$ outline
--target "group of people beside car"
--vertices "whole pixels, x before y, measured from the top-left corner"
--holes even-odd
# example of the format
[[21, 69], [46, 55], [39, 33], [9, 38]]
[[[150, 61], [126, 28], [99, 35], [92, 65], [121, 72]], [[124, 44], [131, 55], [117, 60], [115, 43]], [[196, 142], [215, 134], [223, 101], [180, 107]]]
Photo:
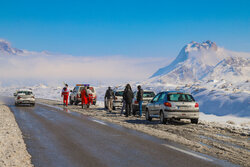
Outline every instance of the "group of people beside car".
[[[136, 111], [132, 109], [132, 103], [134, 96], [134, 94], [130, 85], [131, 84], [127, 84], [125, 87], [123, 95], [123, 105], [121, 109], [121, 115], [124, 114], [127, 116], [125, 117], [131, 116], [133, 113], [134, 117], [136, 115]], [[81, 91], [81, 103], [82, 109], [85, 104], [89, 109], [90, 104], [93, 103], [92, 100], [91, 93], [88, 86], [85, 86]], [[105, 97], [107, 100], [107, 107], [109, 112], [112, 112], [113, 106], [113, 101], [115, 98], [114, 91], [110, 88], [112, 87], [108, 87], [107, 91], [106, 89]], [[140, 85], [136, 88], [138, 89], [136, 96], [136, 102], [138, 103], [139, 109], [139, 115], [141, 118], [142, 114], [142, 108], [143, 94], [143, 90]], [[69, 93], [70, 91], [68, 87], [68, 84], [65, 84], [65, 86], [62, 90], [61, 96], [63, 97], [63, 105], [67, 107], [68, 105]], [[124, 112], [123, 114], [124, 109], [125, 107], [125, 114]]]
[[[127, 84], [125, 87], [123, 95], [123, 104], [121, 110], [121, 116], [123, 113], [125, 107], [125, 113], [126, 117], [131, 116], [131, 112], [134, 116], [136, 115], [136, 111], [132, 109], [132, 103], [134, 96], [134, 94], [130, 85], [131, 84]], [[111, 112], [113, 108], [113, 101], [115, 97], [114, 95], [114, 91], [110, 88], [112, 87], [108, 87], [108, 88], [105, 94], [105, 98], [107, 99], [107, 107], [109, 112]], [[141, 118], [142, 114], [142, 108], [143, 94], [143, 90], [140, 85], [137, 87], [138, 91], [136, 97], [136, 101], [138, 102], [139, 108], [139, 115]]]
[[[82, 103], [81, 107], [82, 105], [82, 109], [84, 105], [86, 105], [88, 109], [91, 103], [92, 105], [93, 103], [93, 99], [91, 89], [90, 91], [89, 86], [84, 86], [80, 93], [81, 95], [81, 105]], [[63, 105], [67, 107], [68, 106], [68, 102], [69, 96], [70, 91], [68, 87], [68, 84], [65, 84], [65, 86], [62, 90], [61, 95], [63, 98]]]

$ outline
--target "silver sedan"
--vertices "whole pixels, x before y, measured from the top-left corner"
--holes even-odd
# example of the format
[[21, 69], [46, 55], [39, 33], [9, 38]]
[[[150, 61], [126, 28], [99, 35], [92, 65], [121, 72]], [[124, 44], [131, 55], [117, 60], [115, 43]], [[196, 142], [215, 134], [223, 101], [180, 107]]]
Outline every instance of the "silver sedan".
[[147, 120], [151, 121], [153, 117], [154, 118], [160, 118], [160, 122], [164, 124], [169, 120], [172, 119], [178, 119], [176, 120], [185, 119], [190, 119], [192, 124], [193, 123], [198, 124], [199, 114], [199, 105], [194, 99], [192, 95], [187, 93], [175, 91], [165, 91], [167, 92], [162, 92], [158, 93], [146, 107], [146, 113], [145, 115]]

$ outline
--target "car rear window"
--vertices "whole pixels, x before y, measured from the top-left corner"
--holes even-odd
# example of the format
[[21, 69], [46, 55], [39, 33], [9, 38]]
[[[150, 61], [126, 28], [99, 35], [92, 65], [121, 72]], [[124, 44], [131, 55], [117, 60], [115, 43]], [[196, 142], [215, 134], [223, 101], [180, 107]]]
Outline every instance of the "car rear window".
[[155, 95], [155, 93], [153, 92], [143, 92], [143, 97], [154, 97]]
[[30, 95], [33, 93], [29, 91], [18, 91], [17, 94], [21, 94]]
[[168, 94], [167, 98], [169, 102], [170, 101], [180, 102], [178, 101], [186, 102], [190, 102], [195, 101], [193, 97], [191, 96], [193, 95], [185, 94]]
[[116, 93], [115, 91], [115, 96], [123, 96], [124, 91], [117, 91]]

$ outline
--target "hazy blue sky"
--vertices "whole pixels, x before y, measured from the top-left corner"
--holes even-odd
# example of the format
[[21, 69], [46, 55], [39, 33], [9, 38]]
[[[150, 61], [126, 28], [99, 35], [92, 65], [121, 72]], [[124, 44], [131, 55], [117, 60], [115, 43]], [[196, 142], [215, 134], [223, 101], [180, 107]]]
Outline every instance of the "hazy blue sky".
[[195, 1], [189, 0], [164, 1], [150, 0], [105, 0], [69, 1], [57, 0], [59, 1], [45, 0], [40, 1], [34, 0], [29, 1], [23, 0], [0, 0], [0, 37], [11, 42], [13, 46], [17, 48], [38, 51], [46, 50], [59, 53], [70, 54], [77, 56], [93, 56], [122, 55], [130, 57], [151, 57], [155, 56], [160, 57], [166, 56], [175, 57], [183, 46], [191, 41], [201, 42], [209, 39], [221, 46], [231, 50], [238, 51], [250, 52], [250, 0], [238, 0], [234, 1], [228, 0], [199, 0]]

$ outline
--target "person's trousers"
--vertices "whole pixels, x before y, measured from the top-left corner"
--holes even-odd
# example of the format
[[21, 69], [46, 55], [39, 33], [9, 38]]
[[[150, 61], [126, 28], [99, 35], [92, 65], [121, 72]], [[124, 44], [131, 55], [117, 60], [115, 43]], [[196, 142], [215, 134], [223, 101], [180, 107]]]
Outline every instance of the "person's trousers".
[[64, 95], [63, 98], [63, 105], [64, 103], [67, 107], [68, 105], [68, 95]]
[[141, 118], [142, 114], [142, 102], [144, 101], [140, 101], [138, 102], [139, 108], [139, 115]]
[[126, 116], [131, 115], [132, 105], [132, 103], [126, 103]]
[[107, 103], [108, 107], [107, 105], [109, 111], [112, 111], [113, 107], [113, 99], [107, 99]]
[[121, 115], [122, 115], [126, 105], [126, 102], [124, 100], [123, 103], [121, 110]]

